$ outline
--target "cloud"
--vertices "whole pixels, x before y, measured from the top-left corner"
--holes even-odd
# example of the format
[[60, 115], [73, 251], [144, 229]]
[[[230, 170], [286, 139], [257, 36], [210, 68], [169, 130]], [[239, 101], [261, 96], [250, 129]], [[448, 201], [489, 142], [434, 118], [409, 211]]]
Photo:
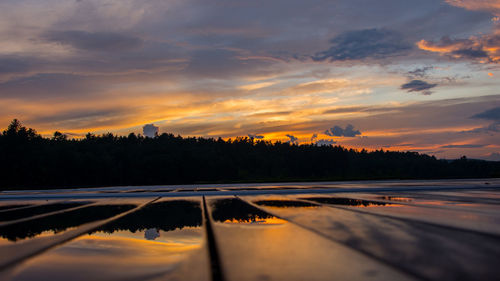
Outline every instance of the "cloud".
[[294, 144], [298, 144], [298, 138], [292, 135], [288, 134], [285, 136], [289, 138], [289, 141], [287, 142]]
[[311, 58], [316, 61], [323, 61], [328, 60], [333, 61], [356, 60], [360, 60], [368, 58], [381, 59], [388, 57], [405, 53], [413, 47], [406, 42], [400, 34], [394, 31], [383, 29], [366, 29], [364, 30], [359, 30], [342, 33], [329, 41], [333, 45], [327, 50], [316, 54], [316, 55]]
[[96, 80], [92, 80], [90, 77], [86, 76], [61, 73], [41, 73], [30, 76], [17, 78], [1, 83], [0, 84], [0, 91], [3, 97], [22, 97], [26, 99], [34, 99], [32, 98], [44, 99], [54, 97], [79, 97], [92, 94], [95, 91], [101, 90], [102, 84]]
[[500, 63], [500, 26], [496, 24], [497, 20], [500, 15], [500, 2], [496, 0], [446, 0], [447, 3], [454, 6], [464, 8], [471, 11], [480, 11], [489, 13], [494, 16], [490, 20], [494, 23], [493, 30], [490, 34], [482, 34], [478, 36], [472, 36], [468, 38], [451, 39], [448, 35], [443, 37], [437, 42], [424, 40], [419, 41], [417, 45], [420, 49], [441, 54], [456, 59], [466, 59], [480, 62], [481, 63]]
[[348, 137], [354, 137], [358, 135], [361, 135], [361, 132], [358, 130], [354, 130], [354, 129], [353, 125], [349, 124], [348, 124], [345, 129], [344, 129], [339, 126], [335, 126], [324, 132], [324, 134], [329, 135], [327, 136]]
[[74, 30], [67, 31], [62, 31], [52, 32], [46, 35], [46, 38], [51, 41], [57, 42], [65, 45], [69, 45], [75, 48], [90, 51], [110, 51], [115, 52], [131, 50], [142, 46], [143, 42], [140, 38], [113, 32], [90, 32]]
[[11, 73], [21, 73], [27, 71], [30, 67], [29, 63], [26, 60], [13, 58], [4, 57], [0, 57], [0, 74]]
[[495, 122], [497, 123], [493, 123], [487, 126], [476, 128], [470, 130], [462, 131], [464, 133], [484, 133], [491, 134], [495, 133], [500, 132], [500, 122]]
[[441, 146], [441, 148], [481, 148], [487, 146], [483, 144], [462, 144], [460, 145], [449, 145]]
[[494, 152], [490, 154], [486, 157], [482, 159], [484, 159], [490, 161], [500, 161], [500, 153], [496, 152]]
[[273, 72], [272, 65], [277, 64], [275, 61], [264, 60], [259, 58], [248, 58], [242, 57], [241, 53], [235, 50], [211, 48], [212, 49], [200, 49], [192, 52], [189, 64], [188, 65], [185, 70], [185, 74], [206, 78], [222, 78], [227, 79], [228, 77], [247, 76], [257, 75], [258, 76], [266, 76]]
[[428, 95], [432, 94], [432, 92], [428, 90], [431, 89], [437, 86], [437, 84], [431, 84], [422, 80], [413, 80], [409, 82], [404, 84], [399, 87], [403, 90], [407, 90], [407, 92], [420, 92], [424, 95]]
[[318, 139], [318, 135], [316, 133], [312, 135], [311, 139], [311, 143], [314, 144], [318, 146], [327, 146], [338, 143], [332, 139]]
[[265, 136], [254, 134], [248, 134], [248, 137], [252, 139], [263, 139], [264, 137]]
[[158, 135], [159, 131], [159, 127], [158, 127], [153, 124], [147, 124], [143, 126], [143, 132], [144, 136], [153, 138], [154, 137]]
[[451, 5], [464, 8], [470, 10], [484, 11], [492, 13], [496, 15], [500, 15], [500, 3], [496, 0], [446, 0], [447, 3]]
[[311, 137], [311, 143], [315, 143], [315, 142], [317, 139], [318, 136], [315, 132]]
[[158, 229], [154, 228], [150, 228], [145, 230], [144, 237], [148, 240], [154, 240], [160, 237], [160, 233]]
[[442, 55], [445, 55], [454, 59], [467, 59], [477, 61], [483, 63], [500, 63], [500, 33], [489, 34], [478, 36], [472, 36], [466, 39], [452, 39], [448, 36], [442, 37], [438, 42], [423, 40], [417, 42], [417, 46], [421, 49], [426, 51], [438, 53]]
[[417, 68], [411, 71], [408, 71], [408, 76], [413, 79], [418, 78], [426, 78], [428, 72], [434, 69], [434, 67], [430, 66], [425, 66], [427, 67]]
[[489, 110], [474, 115], [470, 118], [475, 118], [491, 120], [498, 121], [500, 122], [500, 107], [496, 107]]
[[315, 142], [315, 144], [318, 146], [327, 146], [332, 145], [338, 143], [332, 139], [320, 139]]

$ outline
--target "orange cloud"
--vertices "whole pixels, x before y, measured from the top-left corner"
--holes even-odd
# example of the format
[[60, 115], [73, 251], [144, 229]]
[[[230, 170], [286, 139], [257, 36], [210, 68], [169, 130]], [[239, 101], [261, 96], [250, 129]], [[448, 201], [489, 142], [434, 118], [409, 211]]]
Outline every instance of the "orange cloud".
[[500, 32], [495, 32], [497, 33], [487, 35], [477, 36], [473, 36], [467, 39], [452, 39], [448, 37], [444, 37], [437, 42], [422, 40], [416, 43], [420, 49], [427, 51], [449, 56], [458, 59], [470, 59], [478, 61], [481, 63], [500, 63]]
[[500, 13], [500, 1], [496, 0], [447, 0], [445, 1], [451, 5], [464, 8], [469, 10], [484, 11], [490, 12], [498, 16]]
[[495, 25], [491, 34], [472, 36], [466, 39], [452, 39], [448, 37], [444, 37], [437, 42], [422, 40], [416, 43], [420, 49], [445, 55], [458, 59], [471, 59], [483, 63], [500, 63], [500, 27], [496, 24], [500, 15], [500, 1], [496, 0], [445, 0], [448, 4], [474, 11], [483, 11], [493, 14], [492, 21]]

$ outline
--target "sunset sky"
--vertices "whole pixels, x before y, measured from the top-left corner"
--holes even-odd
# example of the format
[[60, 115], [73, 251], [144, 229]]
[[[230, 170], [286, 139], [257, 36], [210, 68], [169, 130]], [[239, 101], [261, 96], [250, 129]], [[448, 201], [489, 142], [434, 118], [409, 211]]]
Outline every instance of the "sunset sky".
[[90, 132], [99, 134], [109, 132], [125, 135], [131, 132], [142, 133], [143, 124], [154, 123], [161, 131], [186, 136], [220, 137], [253, 136], [263, 139], [325, 144], [332, 143], [354, 148], [416, 151], [446, 158], [466, 157], [500, 160], [500, 0], [270, 0], [264, 1], [146, 0], [1, 0], [0, 8], [0, 127], [5, 129], [13, 118], [47, 136], [58, 130], [76, 138]]

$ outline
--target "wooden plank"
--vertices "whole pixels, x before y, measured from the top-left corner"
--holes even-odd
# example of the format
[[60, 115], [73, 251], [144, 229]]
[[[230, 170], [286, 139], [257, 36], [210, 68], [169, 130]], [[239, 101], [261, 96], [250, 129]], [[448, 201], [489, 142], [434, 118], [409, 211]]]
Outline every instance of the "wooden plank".
[[[453, 229], [375, 215], [339, 208], [331, 208], [327, 206], [305, 207], [296, 207], [291, 203], [296, 201], [296, 197], [259, 196], [261, 197], [247, 197], [241, 198], [251, 204], [260, 203], [259, 208], [319, 234], [329, 239], [343, 244], [353, 249], [391, 265], [420, 278], [430, 280], [492, 280], [500, 274], [500, 269], [496, 265], [500, 263], [500, 246], [499, 239], [474, 233], [459, 231]], [[279, 206], [279, 200], [285, 201]]]
[[[410, 276], [335, 242], [283, 220], [271, 216], [262, 218], [263, 214], [253, 214], [242, 206], [230, 206], [224, 210], [224, 213], [232, 207], [236, 212], [231, 220], [231, 213], [225, 214], [215, 213], [218, 207], [216, 199], [207, 199], [210, 212], [214, 221], [214, 231], [221, 258], [224, 274], [227, 280], [369, 280], [416, 280]], [[232, 198], [218, 198], [230, 200]], [[225, 219], [225, 222], [216, 221]]]

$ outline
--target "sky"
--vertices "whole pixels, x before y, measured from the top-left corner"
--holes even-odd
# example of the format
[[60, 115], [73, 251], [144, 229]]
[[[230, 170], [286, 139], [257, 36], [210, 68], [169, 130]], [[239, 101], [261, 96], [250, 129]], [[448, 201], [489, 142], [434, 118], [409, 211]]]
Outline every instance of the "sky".
[[14, 117], [48, 137], [58, 130], [72, 137], [79, 137], [89, 132], [98, 134], [108, 132], [125, 135], [131, 132], [142, 133], [142, 125], [153, 124], [159, 127], [159, 131], [187, 136], [234, 138], [244, 136], [273, 141], [279, 140], [299, 143], [336, 144], [351, 148], [415, 151], [443, 158], [455, 158], [465, 155], [470, 158], [500, 160], [500, 0], [278, 0], [266, 1], [212, 0], [1, 0], [0, 8], [0, 127], [5, 129]]

